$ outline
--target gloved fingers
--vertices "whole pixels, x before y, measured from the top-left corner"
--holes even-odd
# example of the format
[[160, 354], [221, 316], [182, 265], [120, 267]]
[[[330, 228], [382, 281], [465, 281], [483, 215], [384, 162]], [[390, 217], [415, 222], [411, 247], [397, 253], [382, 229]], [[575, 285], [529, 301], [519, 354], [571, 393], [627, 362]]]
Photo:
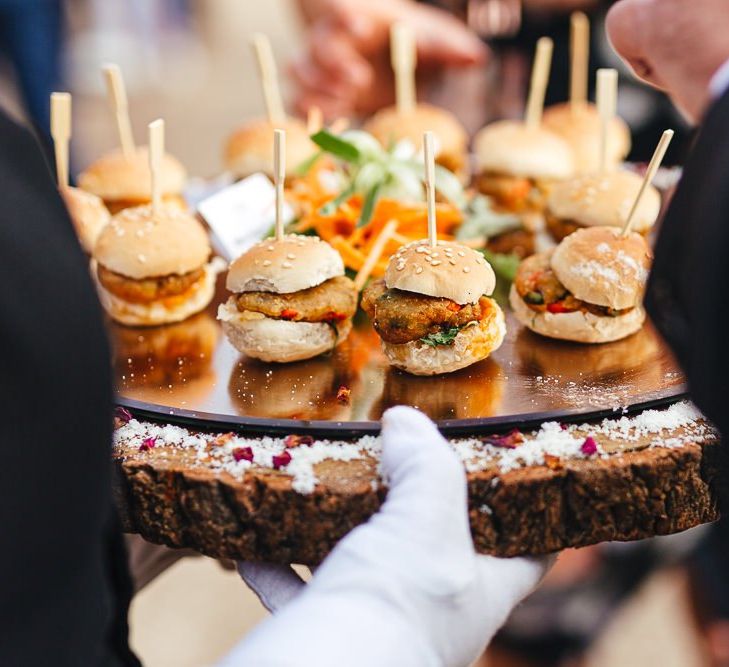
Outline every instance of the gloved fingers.
[[304, 587], [305, 583], [290, 566], [242, 561], [237, 564], [238, 571], [241, 577], [247, 585], [257, 596], [265, 608], [273, 613], [291, 601]]
[[489, 600], [489, 604], [496, 614], [501, 610], [504, 614], [504, 618], [516, 604], [533, 591], [556, 560], [557, 556], [553, 554], [548, 556], [532, 557], [499, 558], [491, 556], [480, 555], [476, 557], [479, 576], [480, 595]]

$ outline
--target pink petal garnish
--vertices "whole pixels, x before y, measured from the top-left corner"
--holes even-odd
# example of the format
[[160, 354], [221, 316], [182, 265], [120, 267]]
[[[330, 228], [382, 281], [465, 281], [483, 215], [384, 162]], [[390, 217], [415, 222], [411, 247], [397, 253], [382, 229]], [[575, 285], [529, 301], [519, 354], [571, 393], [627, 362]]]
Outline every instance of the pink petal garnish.
[[597, 444], [595, 440], [589, 435], [583, 442], [580, 448], [580, 451], [587, 456], [591, 456], [597, 454]]
[[284, 440], [284, 445], [288, 448], [292, 448], [304, 445], [309, 446], [314, 444], [314, 440], [312, 436], [306, 435], [288, 435]]
[[114, 418], [119, 420], [125, 424], [129, 422], [133, 417], [131, 413], [125, 408], [117, 405], [114, 409]]
[[247, 461], [252, 462], [254, 457], [253, 451], [251, 447], [238, 447], [240, 448], [235, 448], [232, 452], [233, 457], [236, 462], [243, 460]]
[[272, 461], [273, 468], [277, 470], [289, 464], [292, 459], [291, 455], [288, 451], [284, 451], [279, 455], [274, 455]]
[[140, 452], [148, 451], [156, 446], [156, 437], [148, 437], [143, 440], [139, 448]]
[[500, 448], [513, 449], [515, 448], [524, 441], [524, 436], [518, 429], [514, 429], [505, 435], [494, 435], [483, 438], [482, 443], [490, 445]]

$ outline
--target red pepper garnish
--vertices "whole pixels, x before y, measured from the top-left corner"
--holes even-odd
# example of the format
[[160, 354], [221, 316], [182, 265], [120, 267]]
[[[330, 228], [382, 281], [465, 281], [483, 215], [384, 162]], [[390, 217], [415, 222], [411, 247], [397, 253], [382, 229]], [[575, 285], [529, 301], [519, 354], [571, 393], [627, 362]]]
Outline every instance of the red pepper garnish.
[[284, 451], [279, 455], [273, 455], [272, 462], [273, 468], [277, 470], [284, 467], [290, 463], [292, 458], [290, 453], [288, 451]]
[[547, 310], [551, 313], [561, 313], [570, 312], [563, 302], [557, 302], [551, 303], [547, 305]]
[[292, 309], [284, 309], [281, 313], [281, 318], [285, 320], [291, 320], [295, 319], [298, 315], [298, 312]]
[[346, 314], [334, 311], [329, 311], [323, 316], [322, 320], [323, 322], [332, 323], [341, 322], [347, 318]]

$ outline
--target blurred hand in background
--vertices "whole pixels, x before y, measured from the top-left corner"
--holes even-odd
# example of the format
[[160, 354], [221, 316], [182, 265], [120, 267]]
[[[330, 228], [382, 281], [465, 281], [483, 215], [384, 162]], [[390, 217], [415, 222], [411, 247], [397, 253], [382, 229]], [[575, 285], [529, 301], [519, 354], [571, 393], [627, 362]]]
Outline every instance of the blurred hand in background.
[[389, 29], [394, 22], [407, 22], [415, 32], [417, 45], [419, 78], [448, 67], [465, 67], [484, 62], [488, 53], [487, 48], [465, 24], [445, 11], [407, 0], [299, 0], [303, 15], [309, 26], [306, 49], [303, 55], [292, 64], [291, 71], [297, 86], [295, 101], [297, 110], [304, 113], [312, 106], [319, 106], [327, 118], [370, 113], [395, 101], [389, 51]]
[[610, 10], [607, 17], [608, 35], [615, 49], [641, 79], [668, 92], [677, 106], [694, 122], [699, 121], [710, 101], [709, 84], [714, 73], [729, 57], [729, 4], [723, 0], [620, 0]]

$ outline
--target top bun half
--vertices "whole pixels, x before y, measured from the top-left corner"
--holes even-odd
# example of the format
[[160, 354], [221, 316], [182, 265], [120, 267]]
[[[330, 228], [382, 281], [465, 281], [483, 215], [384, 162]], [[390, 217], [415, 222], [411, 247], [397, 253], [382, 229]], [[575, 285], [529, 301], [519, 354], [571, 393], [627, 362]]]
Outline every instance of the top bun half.
[[623, 238], [621, 229], [614, 227], [588, 227], [578, 230], [564, 239], [553, 252], [551, 265], [559, 281], [578, 299], [593, 304], [619, 310], [635, 307], [641, 302], [652, 258], [651, 250], [643, 236], [634, 232]]
[[436, 247], [431, 247], [428, 240], [421, 240], [405, 245], [391, 258], [385, 273], [385, 283], [389, 289], [397, 289], [435, 297], [447, 298], [461, 305], [477, 302], [482, 295], [491, 295], [495, 286], [495, 275], [490, 265], [481, 254], [470, 248], [453, 242], [439, 241]]
[[278, 293], [290, 293], [314, 287], [332, 278], [344, 275], [344, 266], [341, 255], [328, 244], [317, 236], [286, 235], [282, 240], [266, 239], [255, 245], [237, 259], [230, 265], [226, 285], [228, 290], [235, 293], [251, 291], [260, 291]]

